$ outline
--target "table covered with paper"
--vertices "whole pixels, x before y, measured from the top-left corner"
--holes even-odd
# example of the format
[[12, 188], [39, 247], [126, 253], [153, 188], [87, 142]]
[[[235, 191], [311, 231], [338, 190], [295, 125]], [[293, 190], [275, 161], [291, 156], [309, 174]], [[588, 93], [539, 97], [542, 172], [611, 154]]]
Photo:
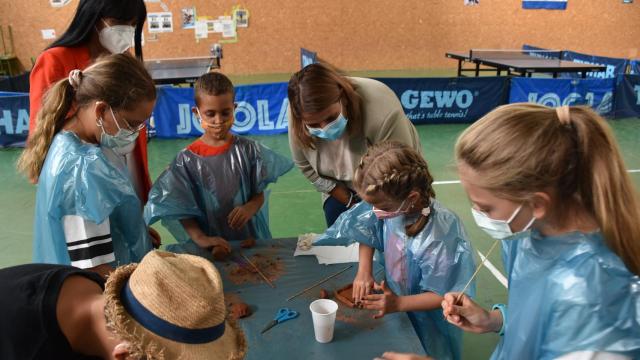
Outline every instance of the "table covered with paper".
[[[316, 343], [309, 304], [318, 298], [321, 288], [330, 292], [331, 299], [336, 300], [333, 292], [351, 283], [357, 271], [358, 247], [328, 250], [316, 249], [312, 246], [297, 248], [298, 239], [289, 239], [260, 240], [254, 248], [247, 250], [234, 246], [233, 253], [238, 255], [225, 262], [215, 262], [224, 280], [225, 300], [228, 305], [235, 302], [243, 302], [249, 305], [252, 311], [251, 316], [237, 320], [244, 331], [248, 344], [247, 359], [372, 359], [386, 351], [406, 352], [424, 354], [423, 349], [406, 313], [387, 314], [381, 319], [373, 319], [373, 311], [350, 308], [340, 302], [336, 320], [333, 341], [326, 344]], [[299, 317], [279, 325], [261, 335], [261, 330], [271, 321], [278, 310], [284, 307], [298, 311]], [[290, 297], [350, 266], [348, 270], [288, 301]], [[274, 289], [244, 261], [245, 257], [252, 263], [275, 285]], [[378, 266], [373, 269], [378, 274], [376, 281], [382, 280], [383, 273]], [[294, 252], [299, 255], [304, 254], [313, 256], [294, 256]]]

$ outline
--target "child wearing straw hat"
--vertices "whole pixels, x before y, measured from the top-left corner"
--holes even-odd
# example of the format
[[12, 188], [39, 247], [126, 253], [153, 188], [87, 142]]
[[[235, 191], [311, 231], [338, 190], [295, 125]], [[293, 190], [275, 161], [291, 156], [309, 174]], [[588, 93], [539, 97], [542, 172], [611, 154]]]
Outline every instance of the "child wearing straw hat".
[[243, 359], [246, 351], [246, 342], [243, 334], [233, 319], [227, 318], [221, 278], [216, 268], [208, 261], [200, 257], [155, 251], [146, 255], [139, 264], [130, 264], [116, 269], [106, 282], [97, 274], [68, 266], [44, 264], [21, 265], [0, 270], [0, 292], [11, 295], [0, 298], [1, 316], [3, 320], [0, 324], [0, 359], [89, 359], [93, 358], [118, 359]]

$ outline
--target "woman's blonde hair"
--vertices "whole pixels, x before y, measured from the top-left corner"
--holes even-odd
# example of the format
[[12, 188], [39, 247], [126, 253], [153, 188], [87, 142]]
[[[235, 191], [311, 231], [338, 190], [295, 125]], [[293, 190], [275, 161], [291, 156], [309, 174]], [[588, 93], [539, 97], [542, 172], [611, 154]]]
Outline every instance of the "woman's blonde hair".
[[565, 107], [556, 109], [540, 105], [519, 103], [499, 107], [465, 130], [458, 139], [455, 150], [457, 163], [467, 165], [479, 174], [478, 184], [502, 198], [520, 202], [528, 200], [534, 192], [550, 192], [553, 202], [552, 217], [561, 225], [566, 223], [572, 209], [583, 208], [596, 220], [608, 245], [624, 262], [630, 271], [640, 275], [640, 202], [627, 172], [617, 144], [611, 131], [605, 120], [588, 107]]
[[290, 105], [290, 118], [291, 130], [297, 142], [304, 148], [314, 148], [314, 140], [302, 122], [303, 113], [315, 113], [324, 110], [339, 101], [346, 107], [344, 116], [348, 119], [347, 126], [347, 134], [359, 134], [362, 130], [362, 101], [360, 96], [356, 91], [356, 86], [343, 74], [329, 63], [319, 62], [307, 66], [293, 75], [288, 84], [288, 98]]
[[[432, 187], [433, 179], [430, 173], [426, 162], [420, 154], [408, 146], [395, 141], [385, 141], [371, 146], [363, 157], [355, 173], [353, 183], [356, 190], [362, 194], [372, 195], [376, 193], [380, 193], [397, 202], [406, 200], [411, 191], [417, 191], [420, 196], [420, 209], [430, 206], [431, 198], [435, 198], [435, 193]], [[406, 234], [413, 237], [422, 230], [427, 223], [429, 215], [421, 214], [416, 222], [405, 227]]]
[[71, 112], [93, 104], [97, 101], [104, 101], [114, 109], [131, 110], [141, 101], [145, 100], [150, 101], [156, 99], [156, 91], [153, 81], [141, 62], [129, 54], [116, 54], [101, 58], [93, 65], [82, 72], [75, 71], [72, 77], [60, 80], [49, 89], [45, 96], [37, 116], [37, 125], [34, 133], [30, 135], [26, 148], [21, 155], [17, 163], [18, 170], [26, 175], [33, 184], [37, 182], [49, 148], [55, 135], [63, 128], [70, 118]]

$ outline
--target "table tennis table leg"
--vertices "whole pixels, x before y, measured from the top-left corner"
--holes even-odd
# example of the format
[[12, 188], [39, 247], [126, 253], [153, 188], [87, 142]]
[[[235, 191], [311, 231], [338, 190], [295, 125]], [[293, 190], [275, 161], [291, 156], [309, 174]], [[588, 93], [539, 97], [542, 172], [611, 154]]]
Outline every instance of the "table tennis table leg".
[[479, 62], [475, 62], [476, 65], [475, 70], [475, 76], [478, 77], [480, 72], [480, 64]]
[[557, 78], [558, 77], [558, 73], [557, 72], [553, 72], [553, 78]]
[[582, 71], [581, 74], [581, 75], [583, 79], [587, 77], [587, 73], [586, 71]]
[[463, 76], [461, 75], [462, 71], [462, 64], [463, 60], [462, 59], [458, 59], [458, 63], [457, 76], [459, 77]]

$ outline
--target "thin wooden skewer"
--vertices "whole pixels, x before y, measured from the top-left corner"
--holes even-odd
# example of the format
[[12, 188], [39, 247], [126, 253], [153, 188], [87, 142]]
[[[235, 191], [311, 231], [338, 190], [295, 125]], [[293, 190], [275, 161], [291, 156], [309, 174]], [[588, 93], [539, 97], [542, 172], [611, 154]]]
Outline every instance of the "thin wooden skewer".
[[241, 253], [240, 255], [252, 266], [267, 283], [273, 288], [275, 288], [275, 286], [260, 270], [256, 265], [243, 254]]
[[289, 301], [298, 296], [306, 292], [323, 283], [339, 275], [353, 267], [353, 264], [336, 273], [319, 281], [313, 285], [303, 290], [288, 298], [286, 301]]
[[473, 280], [479, 272], [479, 270], [480, 270], [499, 241], [496, 239], [484, 258], [478, 266], [474, 273], [458, 296], [455, 300], [454, 305], [458, 305], [458, 304], [464, 293]]

